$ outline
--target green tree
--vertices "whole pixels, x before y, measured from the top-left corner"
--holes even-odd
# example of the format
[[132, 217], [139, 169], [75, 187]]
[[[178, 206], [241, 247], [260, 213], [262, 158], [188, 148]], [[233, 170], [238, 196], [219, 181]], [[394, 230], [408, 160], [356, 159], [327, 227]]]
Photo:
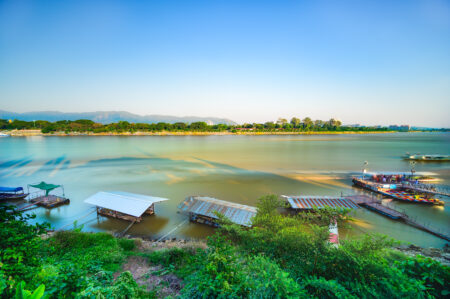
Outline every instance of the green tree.
[[303, 119], [303, 126], [305, 130], [309, 130], [311, 129], [313, 125], [313, 120], [312, 122], [311, 118], [307, 117]]
[[290, 121], [290, 122], [293, 126], [294, 128], [298, 128], [301, 122], [301, 120], [299, 118], [295, 117], [293, 117]]
[[27, 222], [37, 216], [34, 215], [24, 214], [16, 209], [15, 206], [0, 205], [0, 272], [6, 277], [11, 277], [6, 282], [9, 286], [13, 286], [16, 280], [25, 280], [30, 278], [37, 270], [39, 263], [38, 253], [40, 248], [41, 241], [39, 235], [44, 234], [49, 227], [49, 224], [36, 224], [32, 225]]
[[206, 123], [207, 122], [194, 122], [190, 124], [190, 129], [194, 131], [203, 131], [207, 130], [208, 126]]
[[288, 119], [282, 118], [278, 118], [277, 122], [276, 123], [281, 126], [285, 125], [288, 121], [286, 120]]

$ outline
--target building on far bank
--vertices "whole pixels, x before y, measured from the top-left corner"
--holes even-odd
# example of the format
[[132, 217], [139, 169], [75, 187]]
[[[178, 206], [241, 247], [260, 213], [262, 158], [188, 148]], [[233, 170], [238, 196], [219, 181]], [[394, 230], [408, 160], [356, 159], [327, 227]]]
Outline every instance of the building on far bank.
[[389, 128], [391, 130], [401, 131], [405, 132], [410, 130], [410, 125], [390, 125]]

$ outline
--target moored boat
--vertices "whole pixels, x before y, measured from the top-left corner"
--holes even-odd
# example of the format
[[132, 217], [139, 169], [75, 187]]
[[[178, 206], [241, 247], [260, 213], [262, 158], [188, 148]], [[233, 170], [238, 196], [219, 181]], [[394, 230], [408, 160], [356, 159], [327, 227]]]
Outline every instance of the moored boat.
[[427, 194], [416, 192], [403, 188], [401, 182], [398, 182], [401, 184], [395, 184], [379, 183], [375, 181], [366, 180], [362, 178], [355, 177], [351, 180], [355, 185], [383, 195], [394, 199], [407, 202], [428, 204], [437, 205], [444, 205], [444, 201], [438, 199], [430, 196], [430, 194]]
[[407, 153], [403, 158], [406, 160], [417, 161], [439, 162], [450, 162], [450, 155], [430, 154], [417, 154], [411, 155]]
[[0, 200], [23, 199], [28, 196], [28, 193], [24, 193], [24, 191], [22, 187], [0, 187]]

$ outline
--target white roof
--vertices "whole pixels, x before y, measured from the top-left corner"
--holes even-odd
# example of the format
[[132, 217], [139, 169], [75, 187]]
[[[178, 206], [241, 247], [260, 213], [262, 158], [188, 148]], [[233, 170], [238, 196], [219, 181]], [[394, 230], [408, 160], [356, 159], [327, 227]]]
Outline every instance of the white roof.
[[95, 194], [86, 199], [85, 202], [94, 205], [137, 217], [140, 217], [153, 203], [169, 200], [164, 198], [150, 196], [119, 191], [107, 192], [102, 191]]

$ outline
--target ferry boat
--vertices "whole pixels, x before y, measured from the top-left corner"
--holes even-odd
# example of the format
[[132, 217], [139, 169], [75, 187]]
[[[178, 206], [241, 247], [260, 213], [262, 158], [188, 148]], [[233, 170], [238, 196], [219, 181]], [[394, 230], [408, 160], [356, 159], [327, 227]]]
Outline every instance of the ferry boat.
[[418, 203], [438, 205], [444, 205], [444, 201], [432, 197], [428, 194], [425, 194], [408, 190], [403, 188], [402, 180], [395, 183], [380, 183], [372, 180], [359, 177], [354, 177], [352, 180], [353, 184], [360, 187], [385, 196], [401, 201]]
[[10, 137], [10, 135], [5, 133], [0, 132], [0, 137]]
[[402, 157], [406, 160], [415, 161], [421, 161], [440, 162], [450, 162], [450, 155], [429, 154], [417, 154], [411, 155], [408, 153]]

